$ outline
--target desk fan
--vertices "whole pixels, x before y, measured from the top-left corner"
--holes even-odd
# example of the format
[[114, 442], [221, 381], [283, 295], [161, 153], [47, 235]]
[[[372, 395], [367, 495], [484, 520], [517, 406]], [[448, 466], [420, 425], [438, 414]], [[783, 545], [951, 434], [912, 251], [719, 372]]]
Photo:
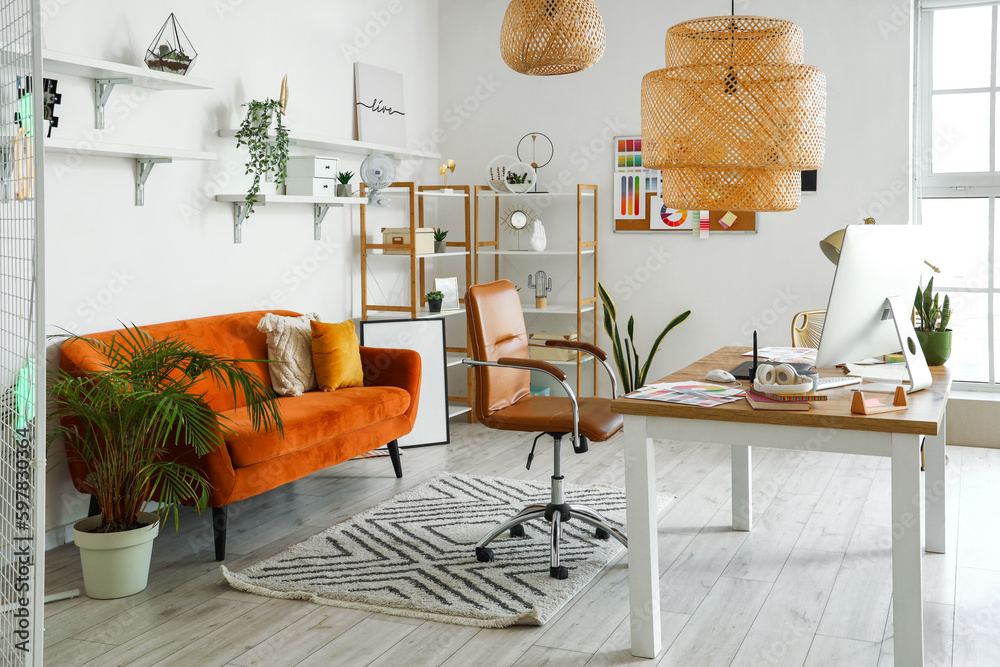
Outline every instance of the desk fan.
[[381, 207], [388, 206], [388, 201], [380, 196], [382, 190], [388, 187], [393, 183], [395, 176], [395, 167], [391, 157], [381, 153], [372, 153], [362, 163], [359, 170], [361, 178], [367, 187], [367, 204]]

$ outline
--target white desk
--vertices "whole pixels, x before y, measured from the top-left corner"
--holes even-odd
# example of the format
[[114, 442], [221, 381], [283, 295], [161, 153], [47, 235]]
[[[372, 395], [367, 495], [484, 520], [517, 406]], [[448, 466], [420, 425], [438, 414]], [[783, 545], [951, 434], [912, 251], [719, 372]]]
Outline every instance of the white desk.
[[[829, 400], [814, 403], [809, 411], [753, 411], [745, 401], [709, 408], [623, 398], [614, 400], [611, 410], [624, 414], [630, 613], [633, 655], [653, 659], [661, 650], [654, 460], [650, 439], [669, 439], [728, 444], [732, 446], [732, 496], [733, 530], [749, 531], [752, 527], [751, 447], [764, 447], [891, 457], [893, 611], [895, 665], [912, 667], [923, 664], [922, 563], [922, 530], [926, 530], [926, 551], [945, 553], [945, 407], [952, 380], [946, 367], [931, 368], [934, 380], [932, 388], [910, 395], [910, 407], [905, 411], [866, 416], [850, 414], [851, 387], [828, 390]], [[743, 348], [725, 348], [664, 379], [670, 381], [703, 379], [708, 369], [730, 368], [745, 360]], [[925, 435], [925, 518], [920, 522], [920, 444]]]

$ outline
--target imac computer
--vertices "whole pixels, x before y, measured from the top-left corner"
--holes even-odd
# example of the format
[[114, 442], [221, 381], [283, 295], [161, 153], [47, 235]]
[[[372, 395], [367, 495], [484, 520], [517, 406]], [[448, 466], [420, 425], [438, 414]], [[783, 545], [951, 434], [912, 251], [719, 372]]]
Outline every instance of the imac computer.
[[853, 225], [847, 226], [831, 292], [815, 365], [819, 368], [902, 351], [905, 357], [910, 380], [908, 393], [930, 387], [931, 375], [918, 342], [910, 317], [915, 293], [920, 281], [925, 251], [923, 228], [911, 225]]

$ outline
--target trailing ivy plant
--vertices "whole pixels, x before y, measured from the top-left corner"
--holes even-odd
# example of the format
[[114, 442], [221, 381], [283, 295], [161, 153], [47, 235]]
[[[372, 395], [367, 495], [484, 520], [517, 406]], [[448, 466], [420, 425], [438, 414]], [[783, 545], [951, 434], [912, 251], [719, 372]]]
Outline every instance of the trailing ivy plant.
[[629, 393], [638, 389], [644, 385], [652, 361], [659, 349], [662, 340], [672, 329], [686, 320], [692, 311], [688, 310], [675, 317], [661, 332], [654, 341], [644, 363], [640, 364], [634, 333], [634, 317], [630, 316], [627, 325], [627, 334], [624, 338], [624, 346], [617, 322], [617, 309], [614, 302], [600, 282], [598, 288], [600, 298], [603, 303], [604, 327], [612, 342], [614, 358], [625, 393]]
[[[287, 166], [289, 142], [288, 130], [283, 124], [282, 118], [284, 113], [281, 102], [267, 97], [264, 101], [253, 100], [243, 105], [249, 108], [236, 134], [237, 147], [245, 145], [249, 148], [249, 156], [246, 166], [246, 174], [252, 174], [254, 179], [246, 197], [247, 210], [245, 217], [249, 218], [254, 208], [262, 179], [266, 180], [268, 175], [272, 175], [276, 184], [284, 184], [287, 174]], [[273, 137], [269, 135], [272, 117], [277, 118]]]

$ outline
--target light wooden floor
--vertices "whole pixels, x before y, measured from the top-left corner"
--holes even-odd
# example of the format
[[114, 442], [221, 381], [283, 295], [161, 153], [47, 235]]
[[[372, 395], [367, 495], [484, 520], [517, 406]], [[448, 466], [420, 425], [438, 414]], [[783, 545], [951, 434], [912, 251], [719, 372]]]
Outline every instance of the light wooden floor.
[[[755, 530], [746, 534], [730, 530], [729, 447], [664, 441], [656, 445], [658, 488], [679, 496], [659, 523], [664, 652], [656, 663], [630, 657], [625, 556], [616, 561], [545, 626], [484, 630], [254, 596], [228, 588], [213, 557], [208, 517], [182, 516], [181, 533], [165, 532], [157, 538], [148, 589], [124, 600], [100, 601], [82, 597], [46, 606], [45, 665], [233, 665], [442, 666], [455, 667], [626, 665], [892, 665], [889, 461], [872, 457], [757, 450], [754, 463]], [[524, 470], [529, 438], [456, 423], [451, 445], [407, 450], [403, 456], [404, 480], [395, 480], [388, 458], [348, 462], [232, 507], [227, 566], [240, 570], [442, 471], [538, 479], [549, 475], [550, 451], [540, 441], [532, 471]], [[996, 665], [1000, 656], [1000, 450], [950, 447], [948, 554], [924, 556], [925, 626], [928, 665]], [[567, 480], [624, 485], [620, 439], [581, 455], [565, 454]], [[47, 552], [47, 592], [82, 586], [76, 548], [69, 545]]]

